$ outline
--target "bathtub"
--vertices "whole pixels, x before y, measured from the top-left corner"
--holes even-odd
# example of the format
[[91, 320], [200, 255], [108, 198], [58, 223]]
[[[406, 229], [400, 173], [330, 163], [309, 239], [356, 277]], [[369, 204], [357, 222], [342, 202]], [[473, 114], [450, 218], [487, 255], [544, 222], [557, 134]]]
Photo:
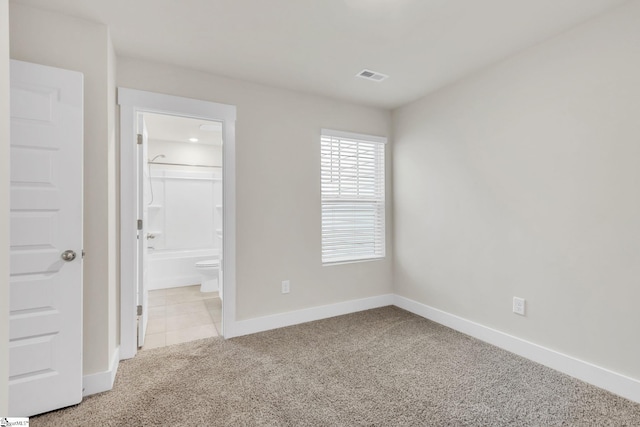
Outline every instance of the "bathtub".
[[200, 284], [201, 276], [197, 271], [194, 264], [198, 261], [214, 258], [219, 258], [220, 254], [218, 249], [196, 249], [194, 250], [149, 250], [148, 257], [148, 267], [147, 272], [148, 280], [147, 284], [149, 290], [162, 289]]

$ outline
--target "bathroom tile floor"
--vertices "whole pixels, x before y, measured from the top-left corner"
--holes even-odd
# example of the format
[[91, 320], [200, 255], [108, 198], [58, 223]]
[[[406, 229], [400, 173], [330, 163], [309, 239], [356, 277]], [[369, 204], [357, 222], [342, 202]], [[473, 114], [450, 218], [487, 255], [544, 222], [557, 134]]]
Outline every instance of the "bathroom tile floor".
[[221, 301], [217, 292], [207, 293], [200, 293], [200, 285], [149, 291], [149, 314], [144, 346], [142, 350], [161, 347], [220, 335], [221, 327], [221, 316], [222, 312]]

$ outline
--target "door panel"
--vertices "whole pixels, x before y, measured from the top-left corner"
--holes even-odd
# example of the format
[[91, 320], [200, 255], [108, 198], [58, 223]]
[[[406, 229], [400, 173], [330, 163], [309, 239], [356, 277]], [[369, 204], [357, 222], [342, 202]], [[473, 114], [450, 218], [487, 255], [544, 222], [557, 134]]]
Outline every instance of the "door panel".
[[148, 237], [148, 205], [150, 198], [150, 180], [148, 160], [148, 132], [144, 120], [143, 114], [138, 114], [138, 134], [142, 136], [142, 143], [138, 145], [138, 161], [137, 166], [138, 170], [137, 177], [138, 181], [137, 192], [137, 196], [138, 205], [137, 210], [139, 219], [142, 219], [142, 227], [138, 232], [138, 259], [137, 304], [142, 309], [142, 314], [138, 316], [138, 348], [143, 347], [145, 339], [148, 320]]
[[[83, 77], [80, 73], [11, 60], [11, 127], [10, 264], [9, 412], [13, 416], [29, 416], [78, 403], [82, 398], [82, 252]], [[61, 260], [61, 254], [68, 250], [74, 251], [77, 258], [67, 261]]]

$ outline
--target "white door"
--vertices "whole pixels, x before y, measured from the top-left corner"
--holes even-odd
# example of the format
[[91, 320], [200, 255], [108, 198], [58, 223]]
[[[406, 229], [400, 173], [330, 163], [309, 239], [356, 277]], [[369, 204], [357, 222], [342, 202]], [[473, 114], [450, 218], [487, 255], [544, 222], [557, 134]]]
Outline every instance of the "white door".
[[150, 190], [150, 178], [147, 155], [148, 133], [144, 121], [143, 114], [138, 114], [138, 160], [137, 164], [138, 172], [137, 199], [138, 203], [137, 212], [140, 220], [138, 230], [138, 276], [137, 280], [138, 328], [138, 348], [142, 347], [144, 343], [148, 317], [148, 289], [147, 285], [148, 277], [148, 224], [147, 226], [149, 196]]
[[13, 416], [29, 416], [78, 403], [82, 400], [82, 218], [83, 144], [83, 77], [80, 73], [11, 60], [10, 215], [10, 278], [9, 413]]

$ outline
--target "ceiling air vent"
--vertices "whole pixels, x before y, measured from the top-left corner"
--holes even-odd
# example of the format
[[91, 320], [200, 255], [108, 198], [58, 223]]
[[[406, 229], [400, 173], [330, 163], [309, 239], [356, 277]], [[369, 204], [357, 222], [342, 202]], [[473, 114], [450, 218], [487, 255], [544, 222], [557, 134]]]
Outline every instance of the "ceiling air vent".
[[377, 82], [380, 82], [390, 77], [384, 74], [373, 71], [366, 69], [364, 69], [355, 76], [358, 77]]

